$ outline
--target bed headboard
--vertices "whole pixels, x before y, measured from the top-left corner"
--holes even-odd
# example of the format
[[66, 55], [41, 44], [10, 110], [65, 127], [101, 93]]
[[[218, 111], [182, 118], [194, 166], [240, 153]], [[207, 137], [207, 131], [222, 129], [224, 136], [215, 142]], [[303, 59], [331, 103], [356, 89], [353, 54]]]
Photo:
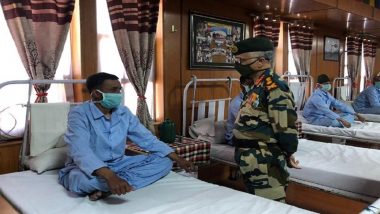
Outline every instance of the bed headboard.
[[332, 85], [332, 93], [335, 98], [339, 100], [347, 101], [351, 101], [352, 82], [350, 77], [336, 77], [338, 78], [334, 78]]
[[[231, 99], [232, 99], [231, 95], [233, 83], [234, 82], [240, 83], [240, 79], [227, 77], [228, 78], [219, 78], [199, 79], [195, 76], [192, 76], [191, 80], [187, 83], [184, 89], [183, 95], [182, 118], [182, 136], [186, 136], [186, 131], [188, 118], [187, 115], [188, 107], [191, 106], [191, 114], [189, 119], [190, 125], [194, 123], [194, 121], [205, 118], [209, 118], [214, 117], [216, 121], [225, 120], [225, 111], [228, 107]], [[227, 86], [227, 96], [206, 98], [208, 99], [197, 98], [197, 90], [200, 86], [205, 87], [214, 87], [218, 84], [223, 84]], [[190, 87], [192, 87], [192, 97], [188, 102], [188, 95]], [[209, 83], [211, 84], [204, 84]]]
[[312, 76], [308, 75], [294, 75], [287, 72], [285, 74], [281, 76], [288, 83], [289, 87], [292, 92], [294, 96], [294, 100], [296, 104], [296, 107], [297, 111], [302, 110], [307, 99], [313, 92], [314, 88], [314, 84]]

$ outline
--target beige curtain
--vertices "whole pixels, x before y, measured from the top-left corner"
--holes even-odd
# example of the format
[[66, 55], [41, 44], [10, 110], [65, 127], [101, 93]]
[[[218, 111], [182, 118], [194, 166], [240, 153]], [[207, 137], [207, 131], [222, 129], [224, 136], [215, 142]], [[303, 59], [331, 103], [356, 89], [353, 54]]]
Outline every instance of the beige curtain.
[[253, 25], [253, 35], [254, 37], [263, 36], [269, 38], [273, 43], [274, 47], [278, 46], [279, 35], [280, 29], [280, 22], [279, 18], [267, 17], [261, 16], [257, 16], [254, 18]]
[[351, 36], [347, 36], [347, 67], [348, 75], [351, 79], [352, 83], [352, 95], [351, 99], [354, 100], [358, 94], [359, 93], [360, 85], [360, 69], [361, 63], [362, 43], [362, 39], [358, 37]]
[[[71, 21], [75, 0], [62, 0], [58, 1], [46, 0], [34, 1], [36, 0], [1, 0], [1, 5], [9, 28], [26, 71], [31, 79], [54, 79], [55, 73], [60, 59]], [[37, 95], [35, 102], [47, 102], [47, 92], [50, 86], [47, 84], [34, 85]]]
[[[290, 38], [293, 57], [298, 76], [299, 75], [310, 75], [311, 51], [312, 50], [313, 34], [314, 32], [312, 27], [306, 25], [296, 24], [289, 24], [289, 32]], [[307, 83], [300, 81], [299, 85], [302, 97], [297, 99], [296, 105], [300, 110], [303, 109], [305, 103], [307, 98], [311, 92], [308, 90]]]
[[156, 30], [159, 8], [159, 0], [107, 0], [108, 7], [114, 35], [118, 49], [128, 77], [138, 95], [138, 103], [136, 113], [142, 124], [154, 132], [151, 116], [150, 116], [147, 105], [145, 95], [150, 72], [151, 72], [154, 53]]
[[375, 42], [371, 40], [367, 39], [363, 41], [364, 61], [365, 71], [366, 75], [365, 77], [366, 81], [365, 83], [365, 87], [372, 85], [373, 73], [375, 61], [376, 53], [376, 46], [377, 46], [376, 42]]

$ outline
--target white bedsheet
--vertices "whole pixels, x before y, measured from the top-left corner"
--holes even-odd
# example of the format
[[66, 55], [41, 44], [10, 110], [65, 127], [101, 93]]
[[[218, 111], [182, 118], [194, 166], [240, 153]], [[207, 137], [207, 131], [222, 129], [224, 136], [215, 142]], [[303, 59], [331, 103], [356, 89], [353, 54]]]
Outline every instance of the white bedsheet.
[[151, 214], [156, 213], [218, 213], [269, 213], [312, 213], [292, 206], [262, 198], [242, 192], [204, 182], [191, 177], [185, 177], [175, 173], [171, 172], [168, 176], [149, 186], [127, 194], [123, 196], [111, 196], [103, 200], [93, 202], [86, 197], [78, 197], [68, 192], [61, 186], [57, 183], [57, 174], [53, 173], [38, 175], [30, 171], [23, 172], [0, 175], [0, 189], [7, 199], [17, 206], [24, 213], [86, 213], [90, 214], [99, 213], [147, 213]]
[[362, 116], [366, 119], [366, 121], [376, 122], [380, 123], [380, 115], [374, 114], [359, 114]]
[[380, 150], [369, 149], [328, 143], [324, 143], [302, 139], [300, 141], [295, 157], [300, 161], [300, 165], [302, 169], [298, 170], [294, 169], [289, 169], [291, 177], [325, 186], [379, 199], [380, 195]]
[[311, 133], [315, 133], [316, 135], [321, 134], [335, 135], [338, 139], [340, 137], [351, 138], [355, 140], [370, 141], [374, 143], [380, 143], [380, 123], [371, 122], [367, 122], [363, 123], [361, 122], [355, 121], [350, 128], [345, 128], [329, 127], [313, 125], [305, 123], [302, 123], [302, 131], [309, 134]]
[[[345, 194], [347, 192], [355, 194], [346, 195], [354, 197], [358, 196], [362, 199], [370, 201], [374, 198], [380, 198], [380, 150], [370, 149], [328, 143], [324, 143], [303, 139], [299, 140], [298, 150], [294, 156], [300, 161], [300, 166], [303, 168], [299, 170], [293, 169], [289, 169], [291, 179], [295, 179], [306, 182], [311, 185], [319, 187], [328, 190], [343, 190], [334, 192]], [[211, 158], [215, 160], [226, 162], [230, 164], [236, 165], [234, 158], [234, 147], [220, 144], [211, 144]]]

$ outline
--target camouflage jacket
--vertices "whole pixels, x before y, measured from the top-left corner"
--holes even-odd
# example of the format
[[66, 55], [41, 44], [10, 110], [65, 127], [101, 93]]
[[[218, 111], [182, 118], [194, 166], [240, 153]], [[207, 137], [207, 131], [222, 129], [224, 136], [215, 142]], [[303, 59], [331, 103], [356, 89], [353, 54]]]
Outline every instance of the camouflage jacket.
[[256, 81], [254, 86], [246, 95], [236, 119], [233, 133], [236, 138], [240, 140], [256, 140], [271, 143], [277, 143], [286, 154], [289, 155], [293, 154], [297, 149], [298, 144], [297, 131], [295, 124], [297, 117], [293, 95], [286, 82], [282, 80], [279, 76], [270, 69], [267, 69]]

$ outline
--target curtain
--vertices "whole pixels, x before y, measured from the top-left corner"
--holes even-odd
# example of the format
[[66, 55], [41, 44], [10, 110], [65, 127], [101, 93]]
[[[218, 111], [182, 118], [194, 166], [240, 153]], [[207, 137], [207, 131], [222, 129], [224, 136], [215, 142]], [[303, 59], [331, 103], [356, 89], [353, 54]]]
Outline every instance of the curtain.
[[360, 83], [359, 84], [360, 76], [361, 59], [362, 45], [362, 39], [358, 37], [349, 36], [348, 38], [347, 36], [347, 67], [348, 75], [351, 79], [352, 83], [352, 95], [351, 99], [354, 100], [358, 94], [359, 93], [359, 89]]
[[297, 72], [300, 75], [309, 75], [310, 73], [311, 52], [312, 48], [313, 36], [313, 30], [311, 27], [303, 25], [304, 26], [302, 26], [298, 24], [292, 24], [289, 26], [289, 30], [292, 52]]
[[[17, 48], [20, 57], [28, 75], [32, 79], [54, 79], [55, 74], [67, 36], [73, 12], [75, 0], [62, 0], [58, 1], [44, 0], [37, 1], [29, 0], [1, 0], [1, 4], [7, 24], [9, 28]], [[37, 96], [35, 102], [47, 102], [47, 92], [51, 84], [39, 84], [34, 86]]]
[[107, 3], [113, 31], [117, 46], [128, 77], [138, 96], [138, 101], [136, 114], [142, 124], [154, 133], [153, 123], [150, 115], [148, 109], [145, 96], [149, 75], [151, 71], [154, 54], [155, 39], [159, 8], [159, 0], [107, 0]]
[[278, 46], [279, 35], [280, 29], [280, 20], [278, 19], [266, 17], [258, 16], [257, 15], [254, 19], [253, 27], [253, 33], [254, 37], [263, 36], [269, 38], [273, 43], [274, 47]]
[[373, 73], [375, 61], [376, 53], [376, 46], [377, 46], [376, 42], [369, 40], [364, 40], [363, 43], [364, 58], [364, 62], [366, 78], [365, 87], [372, 85]]
[[[310, 75], [311, 51], [312, 50], [313, 34], [314, 33], [312, 27], [304, 25], [296, 24], [290, 24], [289, 27], [289, 32], [292, 51], [294, 61], [298, 76], [299, 75]], [[303, 107], [306, 101], [306, 97], [311, 93], [308, 89], [307, 85], [311, 83], [300, 81], [300, 91], [304, 94], [298, 100], [296, 104], [299, 109], [303, 109]], [[298, 79], [302, 80], [305, 78], [300, 78]]]

